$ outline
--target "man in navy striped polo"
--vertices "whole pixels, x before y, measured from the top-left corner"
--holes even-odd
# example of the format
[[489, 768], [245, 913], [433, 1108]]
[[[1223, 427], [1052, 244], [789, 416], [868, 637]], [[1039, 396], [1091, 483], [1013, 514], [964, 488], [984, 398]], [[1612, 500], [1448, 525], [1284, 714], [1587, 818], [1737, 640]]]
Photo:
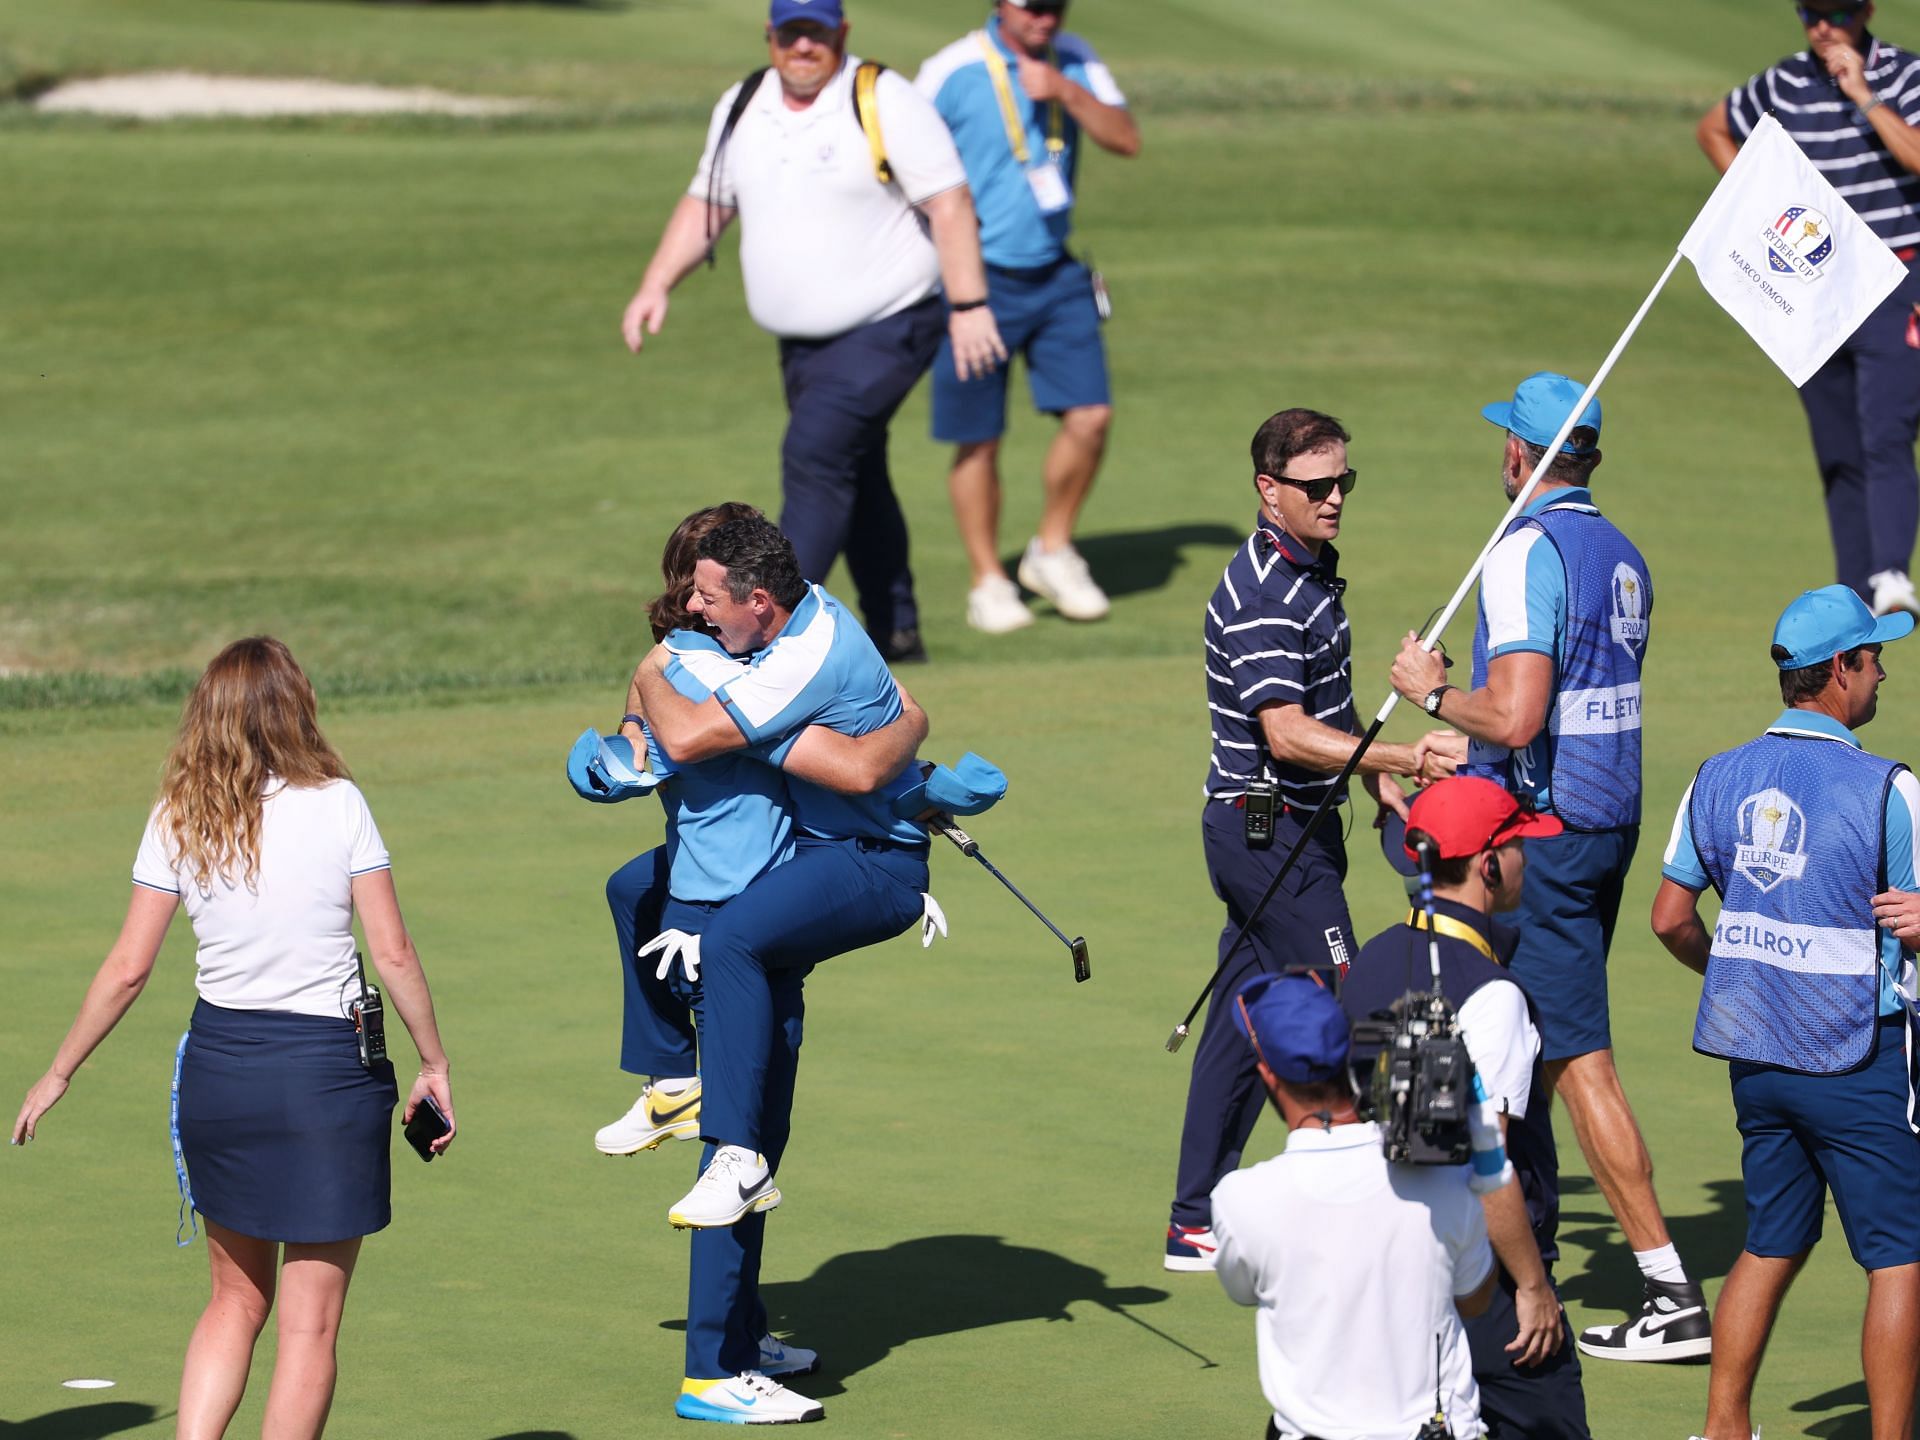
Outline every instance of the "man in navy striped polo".
[[[1565, 834], [1530, 840], [1517, 920], [1520, 937], [1509, 971], [1537, 1006], [1548, 1087], [1563, 1101], [1596, 1181], [1634, 1252], [1646, 1291], [1640, 1311], [1625, 1321], [1582, 1331], [1579, 1349], [1598, 1358], [1640, 1361], [1689, 1359], [1709, 1353], [1711, 1340], [1704, 1299], [1675, 1251], [1654, 1191], [1652, 1161], [1615, 1067], [1609, 1021], [1607, 958], [1641, 818], [1641, 677], [1653, 598], [1646, 560], [1593, 503], [1589, 479], [1600, 462], [1601, 406], [1594, 399], [1580, 412], [1531, 499], [1489, 553], [1480, 587], [1470, 690], [1449, 685], [1442, 659], [1408, 632], [1391, 673], [1398, 694], [1464, 734], [1441, 742], [1469, 773], [1498, 781], [1538, 810], [1560, 818]], [[1585, 393], [1581, 381], [1544, 371], [1522, 380], [1511, 401], [1484, 406], [1482, 416], [1507, 432], [1501, 467], [1504, 494], [1513, 500]]]
[[[1264, 1101], [1253, 1057], [1224, 1003], [1256, 975], [1298, 966], [1345, 968], [1357, 949], [1342, 887], [1347, 862], [1339, 821], [1332, 817], [1319, 827], [1288, 880], [1262, 912], [1246, 942], [1227, 950], [1358, 742], [1350, 672], [1350, 637], [1334, 540], [1356, 475], [1347, 463], [1348, 434], [1335, 418], [1311, 410], [1290, 408], [1267, 419], [1252, 441], [1254, 480], [1261, 504], [1255, 530], [1231, 560], [1208, 605], [1203, 628], [1212, 747], [1203, 814], [1203, 843], [1213, 887], [1228, 909], [1218, 957], [1222, 969], [1194, 1057], [1165, 1260], [1167, 1270], [1211, 1270], [1215, 1259], [1210, 1196], [1219, 1179], [1236, 1169]], [[1359, 766], [1368, 792], [1403, 816], [1407, 807], [1396, 782], [1381, 777], [1417, 771], [1414, 746], [1376, 742]], [[1250, 788], [1259, 814], [1263, 790], [1273, 806], [1273, 831], [1265, 843], [1248, 826]]]
[[[1796, 6], [1809, 46], [1755, 76], [1707, 112], [1698, 125], [1697, 141], [1723, 174], [1758, 121], [1770, 112], [1860, 217], [1910, 266], [1920, 239], [1920, 57], [1874, 38], [1866, 29], [1875, 6], [1850, 0], [1810, 0]], [[1800, 391], [1824, 488], [1838, 581], [1854, 589], [1879, 615], [1898, 609], [1920, 613], [1910, 570], [1920, 517], [1920, 478], [1913, 451], [1920, 428], [1920, 276], [1909, 275]]]

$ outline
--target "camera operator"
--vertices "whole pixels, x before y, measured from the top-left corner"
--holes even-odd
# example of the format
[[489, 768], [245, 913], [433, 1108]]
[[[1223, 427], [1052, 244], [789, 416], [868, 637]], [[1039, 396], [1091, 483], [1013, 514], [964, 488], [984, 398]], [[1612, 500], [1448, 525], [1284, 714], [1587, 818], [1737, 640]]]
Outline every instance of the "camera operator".
[[[1490, 920], [1490, 912], [1512, 910], [1519, 902], [1525, 865], [1522, 838], [1559, 834], [1561, 821], [1525, 810], [1504, 787], [1483, 778], [1441, 780], [1413, 801], [1407, 833], [1407, 854], [1423, 839], [1432, 843], [1433, 925], [1440, 956], [1440, 994], [1453, 1006], [1474, 1067], [1501, 1118], [1505, 1144], [1519, 1182], [1481, 1195], [1490, 1239], [1499, 1262], [1499, 1281], [1488, 1309], [1466, 1325], [1485, 1420], [1491, 1440], [1589, 1440], [1578, 1355], [1552, 1282], [1550, 1265], [1557, 1258], [1558, 1170], [1533, 1003], [1504, 970], [1518, 935]], [[1365, 944], [1342, 986], [1341, 1003], [1355, 1024], [1387, 1011], [1404, 992], [1432, 988], [1426, 914], [1418, 909]], [[1373, 1060], [1356, 1045], [1356, 1063]]]
[[[1257, 1347], [1262, 1388], [1273, 1409], [1267, 1440], [1407, 1440], [1443, 1433], [1466, 1440], [1485, 1435], [1462, 1317], [1483, 1313], [1493, 1293], [1495, 1272], [1484, 1217], [1462, 1166], [1389, 1166], [1379, 1125], [1359, 1119], [1348, 1073], [1349, 1026], [1340, 1004], [1311, 979], [1267, 975], [1244, 987], [1227, 1006], [1252, 1047], [1258, 1074], [1290, 1132], [1282, 1155], [1224, 1177], [1211, 1194], [1219, 1280], [1233, 1301], [1258, 1308]], [[1447, 1430], [1436, 1429], [1436, 1391], [1442, 1397]]]

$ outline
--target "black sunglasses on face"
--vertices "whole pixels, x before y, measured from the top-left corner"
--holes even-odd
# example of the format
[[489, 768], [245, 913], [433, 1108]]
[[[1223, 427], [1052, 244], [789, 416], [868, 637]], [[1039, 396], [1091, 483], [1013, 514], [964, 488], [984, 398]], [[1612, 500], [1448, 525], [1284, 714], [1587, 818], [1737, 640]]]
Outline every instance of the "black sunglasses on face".
[[1357, 471], [1350, 468], [1340, 475], [1307, 480], [1284, 476], [1269, 477], [1280, 483], [1302, 490], [1311, 503], [1324, 502], [1337, 486], [1343, 497], [1351, 492], [1357, 485]]
[[1860, 15], [1862, 7], [1846, 7], [1822, 9], [1801, 5], [1796, 8], [1805, 28], [1811, 28], [1823, 21], [1836, 28], [1842, 28], [1850, 24]]
[[1017, 6], [1032, 15], [1042, 15], [1063, 16], [1068, 8], [1065, 0], [1028, 0], [1028, 3]]

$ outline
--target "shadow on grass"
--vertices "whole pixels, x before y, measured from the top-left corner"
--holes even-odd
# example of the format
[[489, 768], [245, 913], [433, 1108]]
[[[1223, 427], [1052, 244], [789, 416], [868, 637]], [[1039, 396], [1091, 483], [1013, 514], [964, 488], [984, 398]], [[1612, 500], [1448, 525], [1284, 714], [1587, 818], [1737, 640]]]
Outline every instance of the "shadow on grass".
[[[1556, 1277], [1562, 1298], [1595, 1310], [1637, 1311], [1643, 1291], [1632, 1253], [1593, 1181], [1584, 1175], [1563, 1177], [1560, 1234], [1563, 1242], [1585, 1248], [1590, 1257], [1584, 1272]], [[1701, 1282], [1725, 1277], [1744, 1246], [1746, 1223], [1743, 1183], [1737, 1179], [1714, 1181], [1707, 1187], [1711, 1208], [1704, 1213], [1666, 1217], [1670, 1236], [1691, 1277]], [[1567, 1203], [1578, 1196], [1577, 1206]]]
[[1214, 1362], [1130, 1313], [1126, 1307], [1156, 1304], [1169, 1298], [1165, 1291], [1148, 1287], [1110, 1287], [1103, 1272], [1051, 1252], [1010, 1245], [997, 1236], [946, 1235], [910, 1239], [884, 1249], [844, 1253], [825, 1262], [808, 1278], [767, 1285], [762, 1292], [772, 1328], [822, 1352], [822, 1373], [804, 1383], [804, 1394], [817, 1399], [845, 1393], [838, 1381], [878, 1364], [896, 1347], [918, 1339], [1027, 1320], [1073, 1321], [1072, 1304], [1091, 1302], [1119, 1314], [1210, 1368]]
[[[1103, 589], [1114, 598], [1164, 588], [1187, 562], [1184, 549], [1195, 546], [1226, 551], [1245, 541], [1246, 533], [1219, 524], [1191, 523], [1150, 530], [1077, 537], [1074, 543]], [[1014, 573], [1020, 559], [1019, 553], [1003, 558], [1009, 576]]]
[[155, 1406], [141, 1403], [116, 1401], [73, 1406], [19, 1422], [0, 1421], [0, 1436], [7, 1440], [101, 1440], [105, 1437], [152, 1424], [160, 1417]]
[[578, 1440], [569, 1432], [546, 1430], [529, 1430], [498, 1436], [494, 1440]]
[[1828, 1440], [1869, 1440], [1872, 1432], [1865, 1381], [1855, 1381], [1796, 1402], [1789, 1408], [1800, 1413], [1834, 1410], [1846, 1406], [1859, 1407], [1848, 1412], [1810, 1423], [1804, 1433]]

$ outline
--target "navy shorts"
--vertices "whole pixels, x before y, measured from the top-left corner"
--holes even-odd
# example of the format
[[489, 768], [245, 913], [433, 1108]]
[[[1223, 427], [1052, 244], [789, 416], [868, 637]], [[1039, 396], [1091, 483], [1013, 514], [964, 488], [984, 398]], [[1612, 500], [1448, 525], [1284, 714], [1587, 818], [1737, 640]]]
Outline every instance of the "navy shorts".
[[1868, 1271], [1920, 1262], [1920, 1235], [1912, 1221], [1913, 1196], [1920, 1193], [1920, 1139], [1909, 1127], [1910, 1070], [1903, 1015], [1881, 1019], [1874, 1056], [1864, 1068], [1842, 1075], [1805, 1075], [1736, 1062], [1730, 1065], [1732, 1093], [1743, 1143], [1742, 1167], [1748, 1224], [1745, 1250], [1762, 1257], [1789, 1257], [1807, 1251], [1821, 1237], [1825, 1195], [1831, 1190], [1853, 1258]]
[[1637, 844], [1638, 828], [1530, 839], [1524, 842], [1526, 864], [1521, 901], [1511, 920], [1521, 936], [1509, 970], [1536, 1005], [1544, 1061], [1551, 1062], [1611, 1048], [1606, 965], [1625, 878]]
[[[1065, 256], [1053, 265], [1030, 270], [987, 267], [989, 300], [997, 328], [1010, 353], [1025, 357], [1034, 408], [1041, 413], [1057, 414], [1070, 409], [1111, 403], [1103, 341], [1088, 268]], [[963, 382], [956, 373], [950, 334], [943, 337], [932, 367], [932, 435], [938, 441], [966, 444], [997, 439], [1005, 430], [1010, 364]]]

